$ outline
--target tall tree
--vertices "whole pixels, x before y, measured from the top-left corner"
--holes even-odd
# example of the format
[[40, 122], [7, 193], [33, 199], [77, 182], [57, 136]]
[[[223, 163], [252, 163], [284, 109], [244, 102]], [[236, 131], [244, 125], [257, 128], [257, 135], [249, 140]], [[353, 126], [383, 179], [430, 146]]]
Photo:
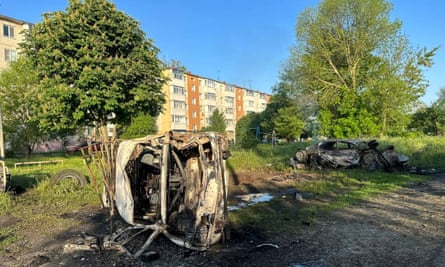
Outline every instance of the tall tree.
[[226, 129], [226, 122], [225, 117], [223, 112], [221, 112], [217, 109], [215, 109], [212, 114], [209, 118], [209, 124], [205, 127], [200, 130], [203, 131], [213, 131], [223, 133], [225, 133]]
[[304, 129], [304, 124], [302, 119], [300, 118], [299, 111], [297, 106], [290, 106], [279, 109], [277, 113], [277, 116], [274, 121], [274, 128], [279, 136], [288, 140], [299, 138], [302, 133], [303, 135]]
[[406, 110], [424, 93], [426, 85], [421, 68], [431, 66], [431, 60], [437, 48], [428, 51], [424, 48], [414, 51], [409, 46], [406, 38], [400, 32], [402, 23], [398, 20], [390, 21], [391, 3], [384, 0], [324, 0], [315, 8], [308, 8], [298, 16], [296, 29], [297, 45], [293, 50], [285, 70], [286, 78], [293, 81], [294, 89], [307, 98], [316, 101], [318, 108], [317, 115], [321, 134], [337, 137], [351, 137], [361, 135], [387, 134], [394, 128], [401, 129], [408, 123]]
[[438, 100], [436, 101], [439, 106], [444, 109], [445, 109], [445, 87], [442, 87], [439, 92], [438, 95]]
[[141, 113], [141, 114], [135, 117], [133, 117], [130, 124], [122, 127], [122, 133], [119, 138], [128, 139], [140, 137], [143, 137], [147, 135], [156, 133], [157, 129], [156, 124], [156, 119], [152, 116]]
[[442, 104], [440, 99], [435, 102], [430, 105], [432, 106], [421, 108], [415, 112], [412, 116], [411, 123], [410, 121], [409, 128], [418, 132], [422, 132], [427, 135], [436, 135], [434, 136], [444, 135], [445, 131], [445, 108]]
[[139, 23], [122, 12], [118, 11], [113, 3], [105, 0], [70, 0], [66, 10], [45, 14], [42, 22], [38, 23], [31, 28], [28, 39], [23, 45], [23, 51], [32, 61], [32, 65], [38, 71], [37, 75], [40, 82], [40, 90], [37, 95], [41, 103], [40, 122], [43, 126], [57, 130], [68, 128], [72, 125], [93, 125], [102, 129], [101, 134], [106, 135], [105, 126], [109, 123], [125, 124], [130, 122], [130, 118], [142, 111], [153, 116], [159, 113], [164, 102], [164, 96], [161, 90], [164, 80], [162, 73], [163, 65], [158, 58], [159, 51], [141, 29]]
[[260, 125], [261, 119], [260, 114], [256, 113], [248, 113], [237, 121], [236, 126], [236, 144], [243, 148], [247, 148], [246, 149], [254, 147], [260, 141], [257, 136], [257, 130]]
[[36, 114], [32, 111], [34, 106], [39, 105], [35, 98], [38, 82], [36, 74], [34, 70], [29, 63], [29, 60], [25, 57], [21, 57], [16, 61], [11, 63], [8, 69], [2, 71], [0, 77], [0, 105], [3, 115], [3, 127], [6, 142], [9, 144], [14, 152], [22, 152], [27, 153], [32, 152], [28, 149], [34, 144], [45, 139], [49, 135], [39, 127], [38, 122], [34, 119]]
[[261, 123], [262, 132], [271, 133], [275, 126], [274, 121], [278, 114], [278, 110], [282, 108], [287, 107], [293, 104], [293, 102], [288, 94], [288, 92], [285, 88], [285, 83], [280, 83], [275, 85], [273, 89], [274, 94], [272, 95], [268, 104], [267, 105], [265, 110], [260, 113]]

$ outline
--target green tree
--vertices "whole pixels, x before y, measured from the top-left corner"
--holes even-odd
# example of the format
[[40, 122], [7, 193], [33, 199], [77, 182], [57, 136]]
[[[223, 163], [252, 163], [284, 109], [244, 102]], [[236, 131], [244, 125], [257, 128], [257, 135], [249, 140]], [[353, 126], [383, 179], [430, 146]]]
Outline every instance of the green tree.
[[156, 120], [153, 116], [145, 114], [139, 114], [139, 115], [133, 118], [132, 117], [131, 124], [130, 124], [122, 128], [122, 132], [120, 136], [123, 139], [129, 139], [133, 138], [144, 137], [144, 136], [156, 133], [157, 130], [156, 125]]
[[434, 135], [436, 136], [443, 135], [445, 130], [445, 108], [441, 104], [440, 98], [438, 101], [434, 102], [431, 106], [419, 109], [417, 112], [412, 115], [412, 119], [409, 128], [423, 133], [427, 135]]
[[11, 62], [10, 67], [0, 73], [0, 106], [2, 110], [4, 135], [6, 142], [9, 143], [13, 152], [27, 153], [32, 152], [28, 149], [36, 143], [44, 140], [48, 137], [47, 133], [39, 128], [38, 122], [34, 119], [36, 114], [33, 112], [33, 108], [38, 104], [35, 98], [38, 82], [36, 74], [34, 70], [29, 63], [29, 60], [25, 57], [20, 57], [17, 61]]
[[285, 84], [283, 83], [278, 83], [273, 89], [274, 94], [272, 95], [268, 104], [267, 105], [265, 110], [260, 113], [260, 118], [261, 122], [260, 125], [262, 129], [262, 132], [271, 133], [274, 128], [274, 121], [278, 113], [279, 109], [292, 105], [291, 98], [287, 95], [288, 91], [284, 90]]
[[23, 51], [32, 61], [32, 65], [37, 71], [37, 77], [40, 82], [40, 90], [36, 95], [41, 103], [40, 124], [48, 129], [61, 130], [77, 125], [82, 126], [86, 125], [100, 127], [102, 136], [106, 136], [106, 123], [128, 124], [131, 118], [142, 111], [153, 116], [158, 115], [165, 100], [161, 88], [165, 81], [162, 74], [163, 64], [158, 58], [159, 51], [141, 29], [139, 23], [122, 12], [118, 11], [113, 3], [105, 0], [70, 0], [67, 10], [44, 14], [43, 21], [34, 25], [31, 29], [27, 40], [23, 45]]
[[439, 92], [438, 94], [438, 98], [436, 102], [440, 107], [445, 109], [445, 87], [442, 87]]
[[226, 122], [224, 114], [217, 109], [215, 109], [212, 114], [209, 118], [209, 122], [208, 126], [202, 128], [201, 131], [212, 131], [221, 133], [225, 133], [226, 127]]
[[257, 127], [261, 126], [260, 125], [261, 119], [260, 114], [256, 113], [249, 113], [239, 119], [236, 125], [236, 144], [241, 147], [246, 149], [251, 148], [258, 144], [260, 140], [257, 138], [256, 133]]
[[363, 135], [386, 134], [404, 129], [409, 121], [407, 111], [424, 93], [426, 85], [422, 68], [431, 66], [433, 57], [437, 48], [428, 51], [424, 48], [414, 51], [410, 47], [406, 37], [400, 33], [402, 22], [390, 20], [391, 3], [384, 0], [324, 0], [315, 8], [308, 8], [298, 16], [296, 29], [297, 43], [284, 70], [284, 76], [287, 82], [293, 86], [294, 94], [303, 96], [308, 103], [311, 99], [318, 107], [317, 114], [320, 134], [336, 137], [352, 137]]
[[302, 120], [299, 115], [299, 111], [297, 106], [288, 106], [290, 107], [285, 107], [278, 110], [277, 116], [274, 121], [274, 124], [277, 135], [288, 140], [299, 138], [304, 131], [304, 124]]

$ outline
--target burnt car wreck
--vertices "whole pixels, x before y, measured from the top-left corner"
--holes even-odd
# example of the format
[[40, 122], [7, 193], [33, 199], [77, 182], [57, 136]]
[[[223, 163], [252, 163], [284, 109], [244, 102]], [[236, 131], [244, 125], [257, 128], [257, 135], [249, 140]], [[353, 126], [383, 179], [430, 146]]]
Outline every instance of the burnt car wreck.
[[[165, 134], [124, 141], [120, 142], [115, 155], [114, 178], [109, 180], [107, 204], [117, 211], [128, 227], [117, 230], [100, 241], [91, 242], [89, 246], [100, 244], [99, 250], [109, 248], [118, 249], [135, 258], [141, 256], [155, 239], [162, 234], [177, 245], [193, 250], [202, 251], [223, 239], [227, 229], [228, 217], [227, 202], [228, 176], [225, 163], [230, 154], [225, 136], [211, 132], [193, 134], [189, 133], [171, 132]], [[135, 237], [143, 233], [149, 233], [148, 237], [142, 246], [133, 253], [127, 246]]]
[[396, 152], [393, 145], [380, 149], [378, 147], [379, 143], [375, 140], [367, 142], [360, 140], [332, 139], [319, 141], [303, 149], [297, 150], [295, 156], [290, 159], [290, 163], [294, 168], [301, 169], [307, 168], [314, 169], [327, 169], [350, 168], [360, 168], [372, 171], [375, 170], [381, 170], [390, 171], [407, 169], [409, 160], [407, 156]]

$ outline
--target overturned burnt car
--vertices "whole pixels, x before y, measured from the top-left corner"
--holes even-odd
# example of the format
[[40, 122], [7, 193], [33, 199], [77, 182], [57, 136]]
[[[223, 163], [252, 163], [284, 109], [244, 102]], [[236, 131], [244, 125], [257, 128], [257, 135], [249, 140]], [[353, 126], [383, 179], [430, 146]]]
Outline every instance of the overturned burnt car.
[[[115, 175], [105, 182], [106, 192], [105, 205], [118, 212], [121, 218], [126, 222], [127, 226], [116, 230], [110, 235], [95, 243], [100, 243], [100, 249], [112, 248], [122, 250], [131, 256], [136, 258], [142, 255], [158, 235], [162, 234], [176, 244], [189, 249], [200, 251], [205, 250], [222, 239], [227, 230], [228, 218], [227, 202], [228, 176], [225, 163], [230, 154], [227, 141], [224, 135], [212, 132], [196, 133], [170, 132], [164, 134], [123, 141], [116, 145], [117, 152], [109, 164]], [[134, 238], [143, 233], [149, 233], [148, 237], [139, 249], [128, 248]], [[108, 151], [112, 154], [113, 149], [105, 149], [93, 155], [95, 157]]]
[[311, 145], [304, 149], [297, 150], [295, 157], [290, 159], [290, 164], [294, 167], [298, 169], [308, 168], [313, 169], [326, 169], [349, 168], [362, 168], [368, 170], [381, 170], [390, 171], [407, 169], [409, 160], [407, 156], [396, 152], [393, 145], [380, 149], [378, 147], [378, 142], [374, 140], [368, 142], [354, 139], [350, 140], [346, 139], [329, 139], [327, 140], [319, 141]]

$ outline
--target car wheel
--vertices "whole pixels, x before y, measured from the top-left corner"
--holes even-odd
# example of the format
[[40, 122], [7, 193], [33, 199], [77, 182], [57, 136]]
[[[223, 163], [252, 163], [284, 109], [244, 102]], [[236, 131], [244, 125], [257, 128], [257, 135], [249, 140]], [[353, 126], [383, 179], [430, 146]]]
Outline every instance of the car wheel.
[[307, 154], [305, 150], [301, 150], [296, 152], [296, 156], [295, 157], [298, 162], [302, 163], [307, 162]]
[[78, 185], [82, 187], [83, 186], [87, 184], [87, 182], [86, 178], [83, 174], [76, 170], [72, 169], [66, 169], [57, 173], [51, 177], [51, 185], [54, 185], [58, 183], [64, 179], [73, 179], [77, 181]]

